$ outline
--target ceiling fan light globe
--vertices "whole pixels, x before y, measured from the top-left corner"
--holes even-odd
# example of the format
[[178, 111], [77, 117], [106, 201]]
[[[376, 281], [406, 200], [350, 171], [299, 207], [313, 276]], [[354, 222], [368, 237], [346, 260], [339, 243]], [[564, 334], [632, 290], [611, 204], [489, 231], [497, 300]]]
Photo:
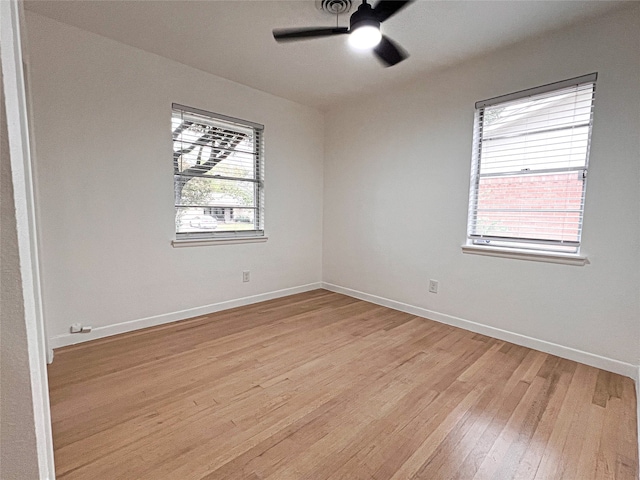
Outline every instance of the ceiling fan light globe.
[[374, 48], [381, 40], [382, 36], [379, 28], [371, 25], [363, 25], [350, 32], [348, 41], [351, 47], [360, 50], [364, 50]]

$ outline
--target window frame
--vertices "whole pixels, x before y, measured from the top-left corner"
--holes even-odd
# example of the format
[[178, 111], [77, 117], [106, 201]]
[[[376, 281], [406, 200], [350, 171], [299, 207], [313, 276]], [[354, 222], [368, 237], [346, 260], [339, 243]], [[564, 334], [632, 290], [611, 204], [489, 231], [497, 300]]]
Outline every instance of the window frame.
[[[462, 252], [486, 255], [584, 265], [589, 261], [580, 254], [584, 212], [584, 205], [593, 121], [594, 101], [597, 73], [581, 76], [476, 102], [475, 106], [472, 155], [467, 222], [467, 239]], [[513, 105], [513, 102], [544, 94], [560, 93], [564, 89], [583, 86], [592, 85], [589, 120], [581, 127], [587, 127], [586, 150], [584, 164], [576, 167], [558, 167], [531, 170], [525, 169], [488, 173], [481, 173], [483, 132], [485, 108], [508, 104]], [[478, 204], [481, 178], [526, 178], [532, 175], [542, 175], [573, 172], [579, 175], [582, 170], [582, 188], [580, 209], [578, 213], [578, 225], [577, 240], [572, 241], [535, 238], [528, 239], [524, 238], [479, 234], [477, 230]], [[523, 135], [545, 133], [532, 128]], [[560, 129], [576, 128], [580, 124]], [[573, 258], [567, 261], [568, 256]]]
[[[219, 123], [221, 127], [231, 130], [236, 127], [239, 133], [241, 129], [251, 129], [253, 137], [253, 152], [243, 152], [253, 156], [253, 178], [243, 178], [220, 175], [209, 175], [210, 169], [198, 175], [176, 173], [176, 168], [174, 164], [174, 235], [176, 239], [172, 241], [173, 247], [221, 244], [262, 242], [267, 240], [264, 227], [264, 125], [258, 123], [179, 104], [172, 103], [171, 117], [173, 122], [175, 115], [191, 115], [199, 117], [214, 124]], [[177, 179], [188, 177], [208, 178], [232, 182], [251, 182], [254, 186], [253, 198], [255, 203], [246, 209], [254, 209], [254, 228], [249, 230], [242, 230], [179, 232], [177, 223], [175, 219], [177, 209], [191, 207], [213, 210], [217, 208], [235, 208], [240, 209], [246, 207], [237, 205], [232, 207], [213, 205], [183, 205], [178, 203], [176, 197]], [[172, 158], [175, 153], [175, 138], [172, 138]], [[203, 211], [202, 215], [210, 215]]]

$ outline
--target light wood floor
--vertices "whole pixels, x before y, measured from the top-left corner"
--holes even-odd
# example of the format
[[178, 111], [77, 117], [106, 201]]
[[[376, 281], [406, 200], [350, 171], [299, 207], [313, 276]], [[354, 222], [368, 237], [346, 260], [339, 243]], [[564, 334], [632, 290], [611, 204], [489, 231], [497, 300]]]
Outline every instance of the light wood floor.
[[329, 479], [592, 479], [637, 479], [636, 410], [634, 384], [629, 378], [322, 290], [302, 294], [58, 350], [49, 371], [57, 476], [61, 479], [270, 479], [274, 480]]

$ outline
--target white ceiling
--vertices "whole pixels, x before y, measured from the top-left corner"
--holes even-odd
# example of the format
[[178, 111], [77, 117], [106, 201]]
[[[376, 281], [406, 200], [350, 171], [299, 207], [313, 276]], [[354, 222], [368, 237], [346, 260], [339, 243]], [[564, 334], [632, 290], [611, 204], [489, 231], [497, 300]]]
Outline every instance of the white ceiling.
[[[408, 60], [386, 69], [369, 53], [356, 53], [347, 46], [345, 36], [279, 44], [274, 41], [271, 32], [273, 28], [335, 25], [335, 18], [317, 10], [314, 0], [246, 0], [174, 1], [26, 0], [25, 9], [160, 55], [251, 87], [304, 104], [324, 109], [351, 96], [364, 95], [406, 82], [431, 70], [443, 67], [527, 38], [540, 35], [632, 2], [610, 1], [534, 1], [522, 0], [500, 1], [442, 1], [418, 0], [384, 23], [383, 32], [410, 52]], [[348, 26], [348, 14], [340, 19], [340, 26]], [[352, 13], [360, 2], [355, 0]]]

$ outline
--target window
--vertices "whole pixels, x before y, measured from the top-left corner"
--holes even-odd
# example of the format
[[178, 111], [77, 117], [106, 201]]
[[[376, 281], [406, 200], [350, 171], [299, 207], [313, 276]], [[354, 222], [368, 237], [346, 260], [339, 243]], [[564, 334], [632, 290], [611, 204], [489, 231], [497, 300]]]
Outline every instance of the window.
[[514, 248], [535, 251], [577, 254], [580, 248], [589, 152], [596, 74], [585, 76], [476, 103], [468, 223], [468, 245]]
[[263, 204], [263, 126], [258, 124], [179, 105], [173, 103], [172, 127], [176, 239], [203, 239], [253, 237], [264, 237]]

